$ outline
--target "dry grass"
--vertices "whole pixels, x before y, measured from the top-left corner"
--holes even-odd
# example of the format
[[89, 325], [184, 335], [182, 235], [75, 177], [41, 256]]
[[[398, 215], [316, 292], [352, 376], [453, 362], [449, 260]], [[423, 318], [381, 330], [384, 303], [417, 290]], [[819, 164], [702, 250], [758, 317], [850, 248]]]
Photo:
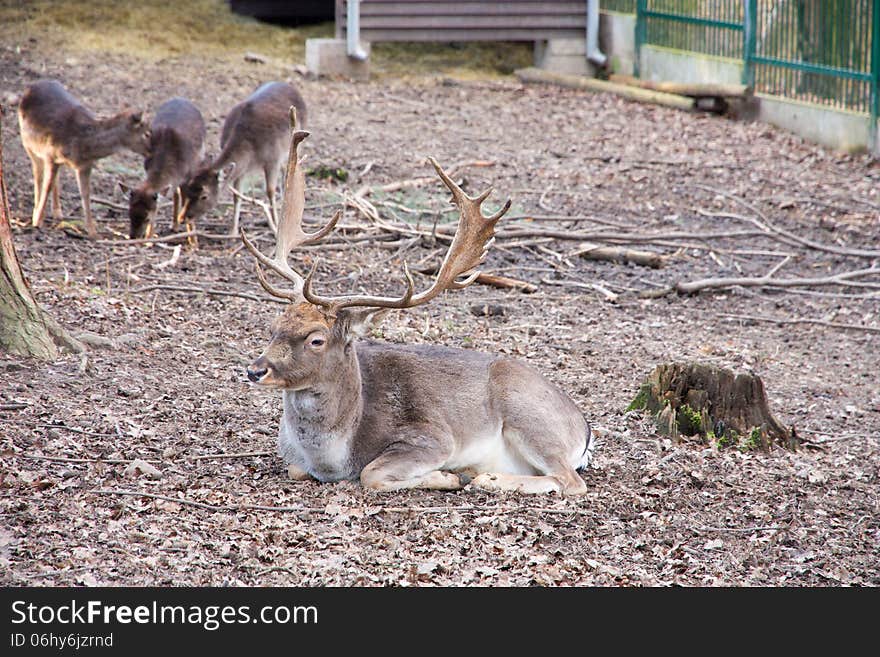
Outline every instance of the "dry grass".
[[[150, 60], [190, 56], [241, 58], [242, 53], [252, 51], [279, 60], [294, 63], [303, 61], [306, 38], [333, 36], [333, 23], [293, 28], [273, 25], [234, 14], [224, 0], [153, 0], [146, 2], [115, 2], [111, 0], [36, 0], [11, 6], [0, 3], [0, 39], [7, 44], [17, 44], [32, 38], [39, 48], [62, 49], [69, 52], [94, 52], [115, 53]], [[456, 44], [395, 44], [375, 44], [373, 51], [373, 71], [379, 75], [420, 75], [436, 73], [465, 77], [480, 75], [503, 75], [531, 63], [531, 46], [526, 44], [482, 43]]]
[[42, 46], [56, 45], [70, 51], [119, 53], [146, 59], [157, 59], [192, 54], [220, 56], [254, 50], [269, 56], [298, 59], [303, 59], [305, 39], [311, 36], [326, 36], [332, 33], [332, 26], [326, 24], [309, 28], [283, 29], [232, 13], [224, 0], [189, 0], [185, 2], [166, 0], [132, 3], [109, 0], [39, 0], [22, 5], [0, 8], [0, 22], [6, 26], [4, 36], [13, 39], [36, 38]]

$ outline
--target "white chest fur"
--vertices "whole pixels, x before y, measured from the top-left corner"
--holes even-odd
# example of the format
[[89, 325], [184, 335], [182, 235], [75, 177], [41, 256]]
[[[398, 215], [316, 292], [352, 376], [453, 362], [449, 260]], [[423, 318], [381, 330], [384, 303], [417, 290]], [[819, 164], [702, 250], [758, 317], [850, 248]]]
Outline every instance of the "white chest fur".
[[320, 407], [320, 399], [314, 394], [308, 391], [286, 391], [283, 398], [284, 412], [282, 417], [278, 440], [278, 452], [286, 464], [293, 464], [301, 468], [320, 481], [337, 481], [356, 477], [357, 473], [352, 473], [350, 442], [352, 437], [348, 434], [328, 431], [324, 425]]

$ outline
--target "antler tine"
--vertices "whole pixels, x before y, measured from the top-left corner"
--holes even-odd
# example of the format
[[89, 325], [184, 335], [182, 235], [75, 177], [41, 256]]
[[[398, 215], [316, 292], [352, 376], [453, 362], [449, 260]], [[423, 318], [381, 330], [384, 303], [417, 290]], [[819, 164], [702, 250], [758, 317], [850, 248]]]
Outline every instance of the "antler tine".
[[459, 225], [434, 281], [430, 288], [418, 294], [413, 294], [414, 284], [407, 265], [404, 265], [404, 273], [407, 283], [407, 290], [401, 298], [354, 295], [323, 297], [311, 291], [311, 274], [307, 277], [303, 291], [305, 299], [311, 303], [323, 307], [332, 315], [342, 308], [357, 306], [392, 308], [409, 308], [426, 303], [447, 289], [461, 289], [473, 283], [480, 273], [476, 268], [483, 263], [494, 240], [495, 225], [511, 206], [511, 200], [507, 201], [499, 211], [488, 217], [482, 214], [481, 205], [491, 193], [490, 189], [475, 197], [469, 197], [443, 170], [433, 157], [428, 159], [451, 192], [460, 212]]
[[262, 269], [257, 264], [257, 274], [264, 289], [274, 296], [296, 302], [303, 301], [302, 291], [305, 283], [301, 275], [291, 268], [287, 260], [290, 253], [296, 247], [317, 242], [330, 233], [336, 226], [342, 215], [342, 210], [338, 211], [324, 227], [314, 233], [306, 233], [301, 226], [305, 204], [305, 178], [298, 152], [299, 144], [311, 134], [297, 128], [297, 116], [295, 107], [291, 106], [289, 112], [291, 141], [285, 179], [282, 215], [278, 222], [274, 257], [270, 259], [259, 251], [249, 239], [242, 228], [240, 232], [241, 238], [248, 249], [261, 264], [274, 271], [295, 285], [291, 292], [280, 290], [269, 284]]
[[275, 297], [288, 300], [293, 303], [297, 303], [301, 301], [301, 290], [296, 290], [292, 292], [288, 292], [275, 287], [269, 283], [261, 266], [257, 263], [255, 267], [259, 282], [266, 292]]

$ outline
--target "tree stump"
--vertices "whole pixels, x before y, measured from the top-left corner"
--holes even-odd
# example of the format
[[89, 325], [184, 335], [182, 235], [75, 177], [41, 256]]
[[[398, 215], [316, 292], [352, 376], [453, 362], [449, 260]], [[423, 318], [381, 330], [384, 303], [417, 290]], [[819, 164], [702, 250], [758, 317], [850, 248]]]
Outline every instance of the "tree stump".
[[767, 451], [774, 442], [788, 449], [796, 449], [798, 441], [794, 428], [787, 429], [771, 413], [762, 380], [757, 375], [734, 372], [714, 365], [693, 363], [662, 363], [650, 373], [627, 410], [645, 409], [653, 415], [659, 431], [679, 443], [682, 436], [698, 436], [703, 442], [721, 447], [736, 446], [742, 449], [761, 449]]

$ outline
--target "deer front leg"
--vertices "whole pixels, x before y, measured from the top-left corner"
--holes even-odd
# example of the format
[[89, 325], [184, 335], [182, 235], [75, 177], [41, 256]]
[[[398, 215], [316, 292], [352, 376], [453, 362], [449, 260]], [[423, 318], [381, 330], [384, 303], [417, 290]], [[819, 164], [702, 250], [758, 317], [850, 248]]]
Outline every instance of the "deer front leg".
[[85, 220], [85, 225], [87, 233], [90, 238], [95, 238], [97, 235], [97, 231], [90, 207], [90, 182], [91, 166], [76, 170], [76, 175], [77, 183], [82, 201]]
[[288, 476], [291, 480], [298, 481], [303, 481], [314, 480], [314, 478], [305, 470], [294, 464], [288, 464], [287, 469]]
[[[241, 204], [241, 197], [237, 194], [233, 194], [233, 223], [229, 235], [237, 235], [239, 227]], [[241, 179], [231, 181], [230, 185], [236, 192], [241, 193]]]
[[391, 491], [414, 488], [444, 490], [460, 490], [465, 483], [458, 475], [451, 472], [444, 472], [439, 469], [448, 459], [452, 453], [454, 445], [451, 438], [430, 432], [413, 429], [406, 435], [400, 437], [361, 471], [360, 479], [364, 487], [379, 491]]
[[268, 166], [264, 171], [267, 197], [268, 197], [270, 210], [269, 215], [270, 229], [277, 234], [278, 216], [276, 197], [276, 190], [278, 182], [279, 172], [276, 167]]

